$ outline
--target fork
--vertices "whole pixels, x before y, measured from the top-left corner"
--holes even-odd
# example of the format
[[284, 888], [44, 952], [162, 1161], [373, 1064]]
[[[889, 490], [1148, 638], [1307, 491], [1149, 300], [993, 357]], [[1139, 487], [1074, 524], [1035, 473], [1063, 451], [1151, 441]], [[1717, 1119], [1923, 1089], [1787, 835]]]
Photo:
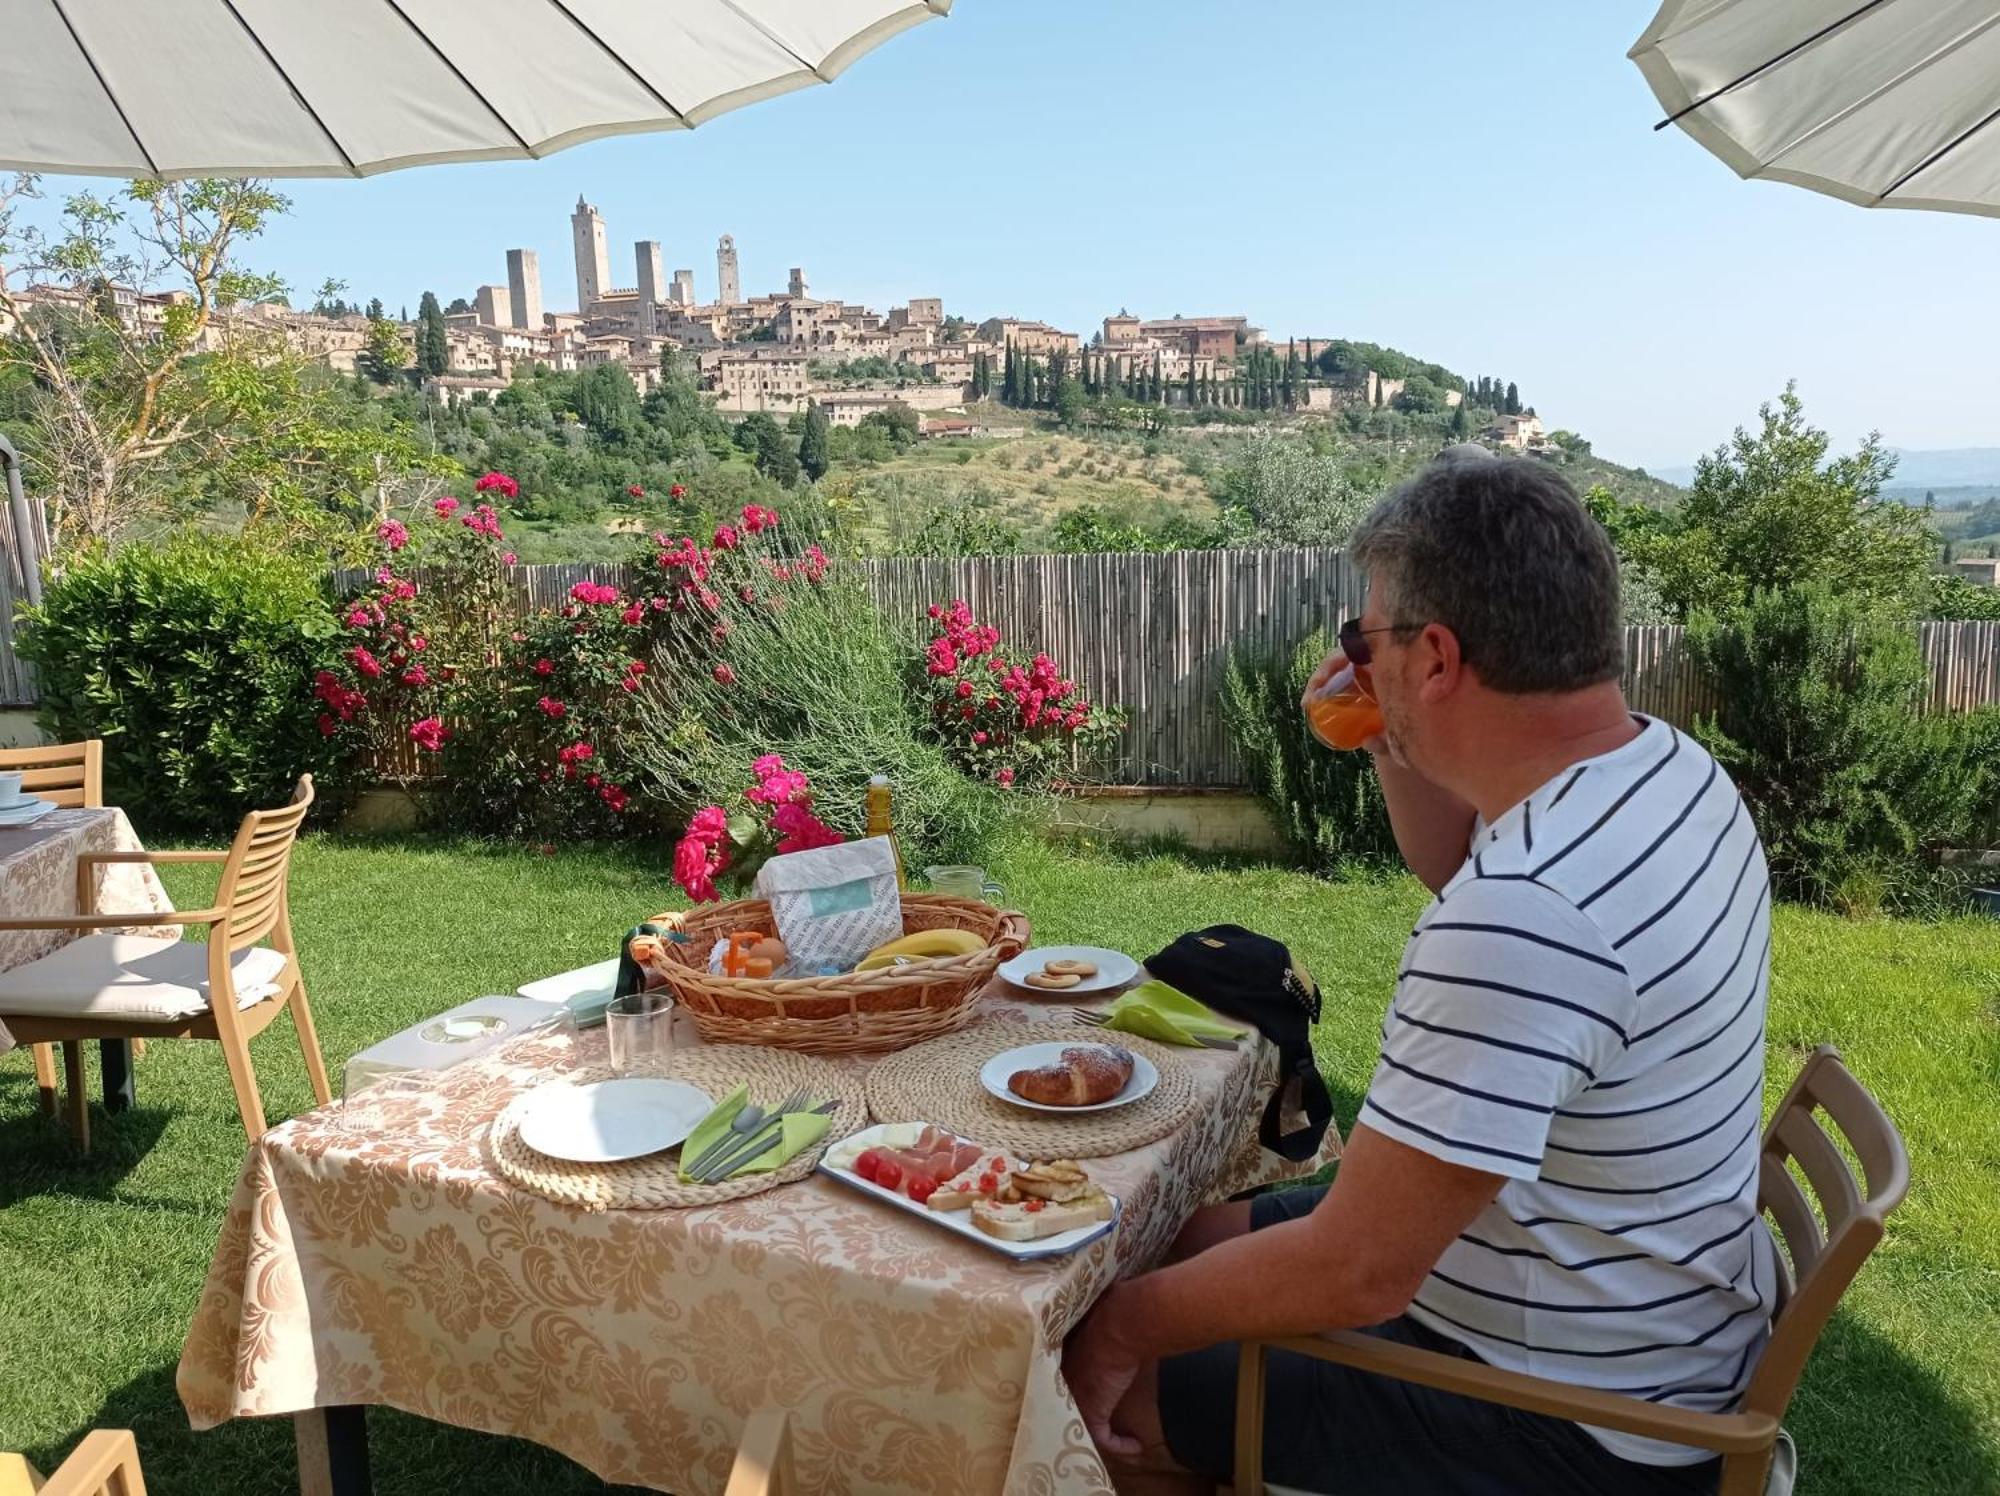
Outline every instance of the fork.
[[[1072, 1010], [1072, 1017], [1076, 1022], [1093, 1027], [1101, 1027], [1109, 1021], [1109, 1015], [1100, 1011], [1080, 1008]], [[1190, 1038], [1200, 1046], [1232, 1052], [1239, 1050], [1237, 1040], [1190, 1034]]]
[[747, 1137], [734, 1142], [719, 1156], [709, 1161], [701, 1172], [696, 1174], [698, 1182], [713, 1183], [728, 1176], [745, 1163], [768, 1150], [783, 1133], [782, 1122], [785, 1117], [805, 1109], [806, 1103], [812, 1099], [808, 1093], [801, 1091], [794, 1093], [768, 1114]]

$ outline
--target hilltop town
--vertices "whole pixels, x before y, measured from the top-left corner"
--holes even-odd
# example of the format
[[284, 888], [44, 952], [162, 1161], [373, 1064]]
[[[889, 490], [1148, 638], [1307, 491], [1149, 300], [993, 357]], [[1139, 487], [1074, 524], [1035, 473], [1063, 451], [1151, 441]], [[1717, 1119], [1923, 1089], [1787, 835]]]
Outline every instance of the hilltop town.
[[[606, 221], [581, 195], [571, 217], [575, 310], [548, 309], [537, 252], [522, 247], [505, 251], [506, 280], [483, 285], [441, 307], [441, 352], [423, 356], [421, 319], [335, 307], [301, 311], [280, 303], [243, 303], [214, 318], [201, 337], [207, 349], [255, 334], [281, 337], [293, 352], [347, 375], [367, 368], [381, 322], [429, 397], [445, 405], [488, 400], [535, 366], [568, 373], [613, 363], [624, 368], [642, 395], [660, 383], [663, 355], [684, 359], [722, 414], [790, 416], [817, 405], [833, 427], [858, 427], [870, 414], [902, 405], [918, 415], [922, 436], [980, 435], [967, 409], [983, 398], [1005, 399], [1001, 372], [1020, 360], [1024, 382], [1073, 376], [1094, 393], [1110, 389], [1165, 407], [1271, 405], [1296, 413], [1417, 408], [1411, 376], [1335, 354], [1353, 345], [1319, 335], [1273, 339], [1242, 315], [1142, 317], [1119, 309], [1086, 334], [1004, 313], [975, 319], [948, 311], [941, 296], [918, 296], [885, 311], [850, 301], [812, 296], [804, 267], [790, 267], [783, 290], [745, 295], [736, 243], [725, 233], [716, 247], [712, 293], [703, 300], [692, 268], [668, 270], [660, 241], [634, 243], [632, 285], [615, 286]], [[1497, 381], [1488, 400], [1491, 422], [1460, 434], [1534, 455], [1550, 452], [1549, 433], [1535, 411], [1503, 398]], [[130, 327], [158, 324], [186, 294], [120, 288], [101, 289]], [[1468, 391], [1418, 376], [1429, 409], [1453, 410]], [[80, 291], [38, 286], [21, 302], [74, 300]], [[1261, 378], [1282, 389], [1282, 399], [1261, 399]]]

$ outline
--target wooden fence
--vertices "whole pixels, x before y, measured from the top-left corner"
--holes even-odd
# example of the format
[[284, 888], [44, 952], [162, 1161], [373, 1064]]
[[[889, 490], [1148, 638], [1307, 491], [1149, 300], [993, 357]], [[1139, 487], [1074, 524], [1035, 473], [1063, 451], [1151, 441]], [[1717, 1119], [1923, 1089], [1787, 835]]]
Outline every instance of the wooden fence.
[[[1289, 645], [1317, 626], [1331, 631], [1361, 604], [1359, 583], [1340, 551], [1307, 549], [870, 561], [862, 563], [878, 606], [892, 619], [919, 621], [928, 604], [964, 597], [979, 620], [996, 626], [1011, 650], [1046, 650], [1096, 701], [1125, 707], [1131, 726], [1105, 773], [1125, 783], [1220, 785], [1240, 783], [1245, 777], [1223, 729], [1218, 696], [1228, 655], [1245, 644]], [[1933, 678], [1931, 709], [1950, 712], [2000, 702], [2000, 623], [1926, 623], [1919, 639]], [[1635, 708], [1683, 725], [1710, 705], [1706, 684], [1690, 658], [1677, 626], [1627, 628], [1625, 690]], [[513, 601], [522, 612], [560, 603], [579, 580], [641, 586], [634, 572], [621, 565], [590, 563], [516, 568]], [[33, 700], [32, 681], [10, 652], [8, 570], [0, 563], [0, 699]], [[346, 589], [366, 585], [367, 573], [350, 572], [336, 578]]]

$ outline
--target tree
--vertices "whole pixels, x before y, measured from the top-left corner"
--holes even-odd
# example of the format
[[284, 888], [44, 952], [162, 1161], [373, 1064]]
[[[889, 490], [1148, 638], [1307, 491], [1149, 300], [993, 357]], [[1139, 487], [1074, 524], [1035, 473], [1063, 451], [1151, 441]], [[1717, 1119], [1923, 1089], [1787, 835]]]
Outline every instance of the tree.
[[1637, 559], [1658, 576], [1664, 600], [1680, 616], [1742, 603], [1757, 591], [1817, 582], [1870, 605], [1911, 612], [1927, 599], [1934, 540], [1925, 512], [1880, 496], [1895, 463], [1873, 434], [1851, 455], [1829, 458], [1830, 437], [1807, 422], [1794, 386], [1788, 385], [1776, 405], [1760, 407], [1760, 427], [1754, 434], [1739, 427], [1731, 443], [1700, 459], [1691, 489], [1668, 525], [1638, 546]]
[[1079, 424], [1087, 404], [1086, 396], [1080, 381], [1073, 377], [1065, 377], [1055, 387], [1052, 397], [1052, 405], [1062, 425], [1073, 429]]
[[1414, 374], [1407, 377], [1404, 388], [1394, 401], [1395, 408], [1409, 413], [1434, 414], [1445, 410], [1445, 391], [1424, 375]]
[[1517, 415], [1521, 414], [1521, 405], [1518, 388], [1515, 383], [1509, 382], [1506, 388], [1504, 400], [1504, 410], [1506, 414]]
[[830, 465], [829, 445], [830, 423], [824, 410], [816, 401], [808, 406], [804, 431], [800, 441], [798, 456], [799, 464], [808, 478], [815, 482], [824, 477]]
[[365, 314], [371, 321], [379, 321], [386, 320], [386, 314], [380, 297], [370, 299]]
[[366, 344], [356, 363], [370, 379], [379, 384], [390, 384], [407, 364], [408, 355], [396, 324], [379, 317], [370, 319]]
[[447, 315], [458, 315], [472, 312], [474, 308], [466, 298], [461, 296], [454, 298], [446, 308]]
[[861, 426], [865, 429], [882, 431], [896, 448], [910, 447], [919, 439], [921, 432], [920, 420], [912, 407], [898, 401], [864, 417]]
[[1154, 355], [1149, 396], [1151, 403], [1159, 405], [1164, 403], [1164, 385], [1161, 355], [1157, 350]]
[[417, 367], [425, 376], [443, 375], [448, 369], [448, 349], [444, 316], [434, 293], [425, 290], [420, 301], [417, 341]]
[[1239, 511], [1253, 527], [1257, 544], [1276, 547], [1342, 545], [1369, 508], [1373, 498], [1352, 485], [1335, 457], [1314, 452], [1305, 442], [1285, 438], [1266, 431], [1254, 435], [1222, 478], [1224, 507]]
[[1002, 402], [1011, 406], [1019, 404], [1018, 395], [1019, 386], [1017, 360], [1012, 341], [1008, 340], [1005, 346]]
[[1464, 440], [1470, 435], [1471, 425], [1468, 407], [1470, 403], [1469, 397], [1462, 400], [1453, 408], [1450, 427], [1451, 435], [1460, 440]]
[[[19, 427], [30, 482], [45, 501], [57, 547], [115, 539], [135, 525], [178, 515], [188, 506], [186, 479], [212, 460], [227, 427], [229, 379], [252, 368], [257, 357], [287, 357], [281, 341], [252, 337], [226, 321], [226, 309], [276, 292], [278, 281], [239, 268], [235, 251], [289, 205], [260, 182], [218, 179], [133, 184], [114, 199], [79, 193], [66, 201], [58, 227], [48, 231], [26, 222], [23, 208], [41, 197], [38, 179], [24, 174], [0, 181], [0, 365], [0, 384], [22, 380]], [[156, 322], [120, 308], [111, 288], [153, 289], [168, 281], [186, 298], [162, 308]], [[196, 349], [220, 341], [215, 351], [196, 361]]]
[[756, 430], [755, 460], [758, 471], [788, 488], [797, 482], [801, 469], [796, 443], [767, 415]]
[[642, 408], [637, 390], [626, 367], [622, 364], [604, 363], [579, 373], [575, 379], [574, 400], [578, 419], [599, 437], [614, 443], [626, 442], [643, 428]]

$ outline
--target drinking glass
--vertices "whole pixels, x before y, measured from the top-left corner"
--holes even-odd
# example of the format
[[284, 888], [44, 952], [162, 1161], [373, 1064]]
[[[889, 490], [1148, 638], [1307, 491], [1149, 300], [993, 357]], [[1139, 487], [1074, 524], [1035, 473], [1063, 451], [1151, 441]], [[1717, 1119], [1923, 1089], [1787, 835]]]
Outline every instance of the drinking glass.
[[987, 879], [984, 869], [977, 866], [952, 865], [926, 867], [925, 875], [933, 892], [950, 896], [995, 904], [1005, 895], [1001, 886]]
[[611, 1066], [618, 1076], [653, 1074], [664, 1068], [674, 1049], [673, 1028], [675, 1005], [671, 995], [658, 992], [633, 993], [613, 1000], [605, 1010]]

